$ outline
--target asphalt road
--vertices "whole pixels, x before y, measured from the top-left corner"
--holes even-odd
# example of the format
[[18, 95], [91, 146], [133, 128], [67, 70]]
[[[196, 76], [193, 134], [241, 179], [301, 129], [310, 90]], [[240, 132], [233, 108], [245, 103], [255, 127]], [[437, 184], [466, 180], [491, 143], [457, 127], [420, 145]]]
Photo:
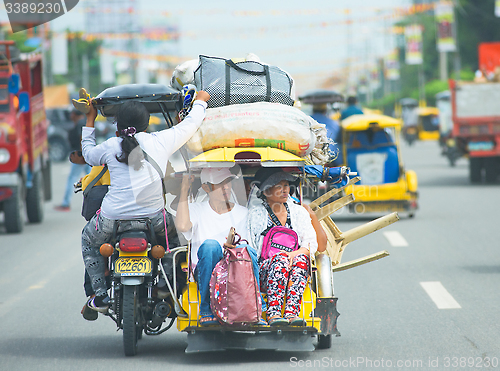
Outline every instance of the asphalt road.
[[[500, 300], [500, 253], [499, 198], [500, 183], [493, 185], [471, 185], [468, 180], [466, 159], [459, 160], [455, 168], [450, 168], [434, 142], [418, 142], [411, 148], [402, 146], [406, 168], [416, 170], [419, 179], [420, 207], [413, 219], [407, 218], [349, 245], [343, 257], [343, 262], [387, 249], [392, 255], [376, 262], [335, 274], [335, 292], [338, 297], [338, 328], [343, 336], [334, 338], [332, 349], [306, 353], [252, 352], [236, 351], [206, 354], [184, 354], [186, 336], [173, 329], [157, 337], [144, 337], [139, 344], [139, 354], [133, 358], [124, 358], [122, 346], [122, 335], [111, 320], [104, 317], [89, 323], [81, 317], [80, 310], [85, 301], [82, 285], [83, 271], [79, 240], [84, 221], [80, 215], [81, 195], [74, 195], [71, 212], [57, 212], [52, 208], [61, 201], [69, 164], [56, 164], [53, 169], [54, 200], [47, 204], [44, 223], [27, 226], [21, 235], [8, 235], [0, 224], [0, 370], [133, 370], [150, 368], [155, 370], [232, 369], [287, 369], [292, 368], [447, 370], [478, 370], [500, 368], [499, 316]], [[341, 230], [346, 230], [371, 219], [343, 213], [333, 215]]]

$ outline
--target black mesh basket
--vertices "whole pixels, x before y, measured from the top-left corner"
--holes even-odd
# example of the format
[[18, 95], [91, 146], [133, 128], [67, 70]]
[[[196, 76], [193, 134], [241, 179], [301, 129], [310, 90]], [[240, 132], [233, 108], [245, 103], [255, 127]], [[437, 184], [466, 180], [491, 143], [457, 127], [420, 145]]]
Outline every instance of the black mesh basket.
[[164, 111], [177, 111], [181, 108], [182, 102], [180, 92], [170, 87], [159, 84], [127, 84], [113, 87], [106, 89], [95, 98], [95, 105], [102, 115], [106, 117], [114, 117], [120, 105], [127, 101], [138, 101], [144, 104], [150, 113], [161, 113]]
[[290, 97], [293, 81], [287, 73], [275, 66], [264, 65], [253, 61], [235, 62], [221, 58], [204, 56], [200, 55], [200, 64], [195, 73], [195, 83], [198, 89], [208, 92], [211, 96], [208, 102], [208, 107], [217, 107], [238, 104], [258, 102], [270, 102], [279, 103], [292, 106], [295, 101]]

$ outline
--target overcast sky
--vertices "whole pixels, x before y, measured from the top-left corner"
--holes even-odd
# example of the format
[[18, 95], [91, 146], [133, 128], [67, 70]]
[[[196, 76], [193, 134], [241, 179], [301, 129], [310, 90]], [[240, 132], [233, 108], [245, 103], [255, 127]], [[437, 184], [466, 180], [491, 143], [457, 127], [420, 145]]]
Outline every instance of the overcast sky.
[[[289, 72], [297, 82], [297, 93], [315, 87], [331, 75], [345, 72], [349, 57], [351, 69], [362, 70], [367, 67], [367, 62], [383, 56], [394, 46], [394, 36], [386, 32], [388, 26], [398, 18], [384, 19], [384, 15], [391, 14], [396, 7], [409, 7], [411, 0], [316, 0], [312, 1], [296, 0], [254, 0], [250, 3], [246, 1], [203, 1], [141, 0], [139, 13], [143, 24], [162, 25], [174, 25], [178, 27], [181, 37], [175, 48], [177, 54], [184, 59], [195, 59], [201, 54], [228, 58], [243, 57], [250, 52], [257, 54], [263, 62], [279, 66]], [[51, 22], [52, 30], [63, 30], [67, 28], [80, 30], [84, 28], [84, 0], [80, 0], [79, 4], [69, 13]], [[346, 24], [348, 19], [352, 20], [351, 26]]]

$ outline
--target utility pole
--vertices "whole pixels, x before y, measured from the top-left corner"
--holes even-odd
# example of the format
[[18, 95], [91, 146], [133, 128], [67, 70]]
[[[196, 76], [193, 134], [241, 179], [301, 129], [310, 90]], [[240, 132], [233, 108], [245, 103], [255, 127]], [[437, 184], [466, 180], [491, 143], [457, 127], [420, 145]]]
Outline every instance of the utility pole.
[[447, 53], [448, 52], [443, 51], [439, 52], [439, 56], [440, 76], [440, 80], [445, 81], [449, 80], [448, 79], [448, 57]]
[[85, 52], [82, 56], [82, 86], [87, 88], [88, 90], [90, 87], [89, 66], [89, 59], [87, 53]]
[[460, 80], [460, 76], [461, 64], [459, 49], [458, 27], [458, 13], [456, 10], [459, 5], [457, 0], [453, 0], [454, 21], [453, 26], [453, 33], [455, 38], [455, 42], [456, 48], [454, 55], [454, 62], [455, 80]]
[[347, 35], [346, 39], [347, 41], [346, 45], [347, 49], [346, 51], [347, 57], [347, 73], [346, 90], [348, 95], [351, 94], [351, 87], [352, 89], [351, 83], [353, 78], [352, 73], [351, 65], [353, 62], [353, 56], [352, 33], [352, 26], [351, 11], [349, 8], [347, 11]]

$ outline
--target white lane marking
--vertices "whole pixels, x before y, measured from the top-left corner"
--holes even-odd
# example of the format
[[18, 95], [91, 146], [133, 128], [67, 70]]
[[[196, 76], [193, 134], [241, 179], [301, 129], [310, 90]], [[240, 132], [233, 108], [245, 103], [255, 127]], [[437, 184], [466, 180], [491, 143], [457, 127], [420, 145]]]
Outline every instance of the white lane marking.
[[404, 237], [397, 231], [387, 231], [383, 232], [384, 235], [392, 246], [395, 247], [404, 247], [409, 246], [408, 243]]
[[59, 276], [63, 273], [70, 269], [74, 270], [76, 265], [81, 261], [81, 257], [75, 256], [73, 258], [66, 261], [64, 268], [54, 270], [44, 279], [40, 281], [36, 284], [30, 286], [23, 290], [15, 296], [6, 298], [2, 297], [0, 300], [0, 318], [4, 317], [7, 314], [16, 306], [18, 302], [22, 300], [27, 301], [26, 295], [30, 293], [31, 290], [39, 289], [43, 289], [47, 283], [51, 281], [54, 278]]
[[459, 304], [438, 280], [435, 282], [420, 282], [420, 284], [434, 302], [437, 305], [438, 309], [457, 309], [462, 307]]
[[38, 289], [42, 289], [45, 285], [47, 282], [47, 280], [42, 280], [44, 281], [40, 281], [38, 284], [30, 286], [28, 289], [29, 292], [29, 290]]

